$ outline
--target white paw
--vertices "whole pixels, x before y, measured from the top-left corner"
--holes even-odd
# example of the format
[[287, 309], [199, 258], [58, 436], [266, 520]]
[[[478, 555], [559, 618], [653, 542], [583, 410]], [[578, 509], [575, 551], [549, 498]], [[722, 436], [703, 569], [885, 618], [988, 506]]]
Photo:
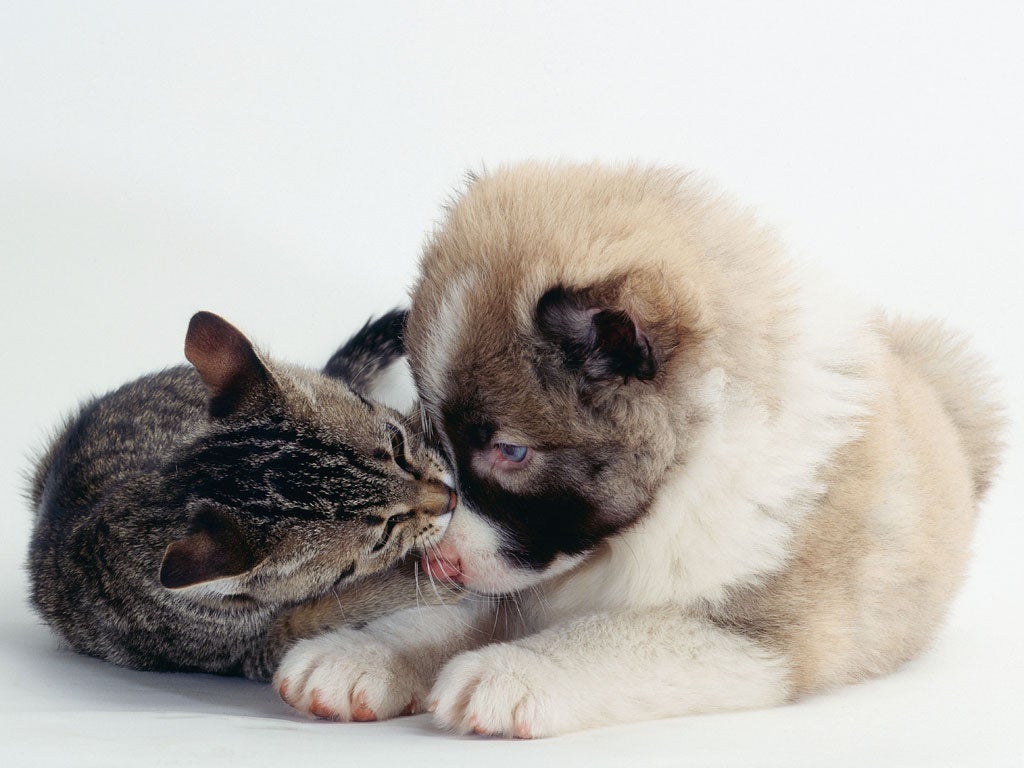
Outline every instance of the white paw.
[[283, 700], [299, 711], [317, 718], [341, 721], [366, 721], [381, 720], [416, 712], [425, 695], [427, 685], [419, 684], [415, 671], [407, 665], [393, 649], [376, 639], [359, 631], [346, 629], [299, 641], [284, 657], [273, 679], [273, 685]]
[[559, 693], [565, 674], [548, 658], [528, 649], [512, 644], [499, 644], [458, 655], [444, 667], [430, 694], [430, 706], [439, 725], [455, 732], [521, 738], [537, 738], [573, 730], [572, 713], [565, 711], [566, 699]]

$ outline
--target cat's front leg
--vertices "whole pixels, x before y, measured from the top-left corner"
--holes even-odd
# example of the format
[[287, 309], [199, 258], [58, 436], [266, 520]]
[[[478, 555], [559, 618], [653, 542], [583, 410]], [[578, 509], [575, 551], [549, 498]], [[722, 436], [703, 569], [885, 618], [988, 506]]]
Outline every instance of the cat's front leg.
[[430, 707], [440, 725], [456, 732], [529, 738], [546, 736], [617, 723], [676, 716], [690, 713], [769, 706], [784, 702], [790, 697], [789, 670], [784, 655], [674, 606], [589, 616], [563, 623], [515, 642], [494, 644], [458, 655], [444, 667], [430, 695]]
[[467, 600], [457, 605], [434, 605], [408, 609], [372, 622], [361, 629], [340, 629], [297, 642], [284, 657], [274, 677], [273, 683], [280, 696], [295, 709], [315, 717], [343, 721], [380, 720], [420, 711], [425, 705], [427, 695], [444, 663], [458, 653], [478, 646], [489, 639], [488, 629], [493, 625], [492, 607]]

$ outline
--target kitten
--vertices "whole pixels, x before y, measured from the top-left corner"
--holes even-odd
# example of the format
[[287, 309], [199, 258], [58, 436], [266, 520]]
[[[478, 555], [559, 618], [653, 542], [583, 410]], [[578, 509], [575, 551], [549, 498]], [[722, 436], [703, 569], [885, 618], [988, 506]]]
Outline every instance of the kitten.
[[425, 414], [457, 469], [460, 504], [442, 541], [424, 560], [431, 574], [488, 596], [442, 610], [422, 608], [297, 643], [277, 671], [276, 682], [299, 710], [333, 713], [339, 719], [395, 716], [410, 699], [431, 704], [439, 725], [456, 731], [528, 737], [687, 713], [772, 705], [893, 670], [929, 645], [963, 577], [976, 512], [998, 462], [1002, 416], [983, 366], [961, 338], [934, 322], [897, 321], [838, 302], [836, 295], [791, 267], [770, 231], [687, 175], [653, 169], [525, 164], [474, 180], [427, 245], [404, 336]]
[[[410, 565], [393, 568], [409, 551], [437, 540], [447, 525], [456, 498], [445, 483], [446, 465], [398, 415], [326, 375], [265, 360], [239, 331], [218, 316], [203, 311], [191, 318], [184, 353], [195, 369], [182, 366], [144, 377], [84, 406], [38, 464], [31, 496], [37, 514], [29, 555], [33, 603], [40, 614], [75, 650], [137, 669], [199, 671], [268, 680], [289, 643], [340, 623], [356, 624], [418, 602]], [[358, 385], [369, 386], [373, 377], [361, 369], [376, 351], [381, 368], [402, 350], [382, 343], [394, 329], [394, 313], [366, 327], [332, 359], [336, 376], [359, 370]]]

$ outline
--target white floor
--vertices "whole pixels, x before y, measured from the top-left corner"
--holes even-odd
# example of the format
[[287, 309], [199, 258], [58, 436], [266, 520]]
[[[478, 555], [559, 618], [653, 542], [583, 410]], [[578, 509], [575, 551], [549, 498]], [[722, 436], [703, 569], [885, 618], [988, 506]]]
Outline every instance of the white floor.
[[[984, 600], [985, 585], [978, 579], [932, 652], [894, 676], [773, 710], [700, 716], [603, 729], [535, 742], [453, 737], [436, 730], [427, 715], [380, 723], [340, 724], [308, 721], [292, 714], [267, 685], [213, 676], [132, 672], [56, 649], [52, 637], [12, 600], [0, 626], [0, 673], [4, 694], [0, 702], [0, 763], [6, 766], [223, 766], [226, 760], [248, 766], [316, 765], [484, 765], [490, 768], [530, 765], [657, 766], [962, 766], [1015, 766], [1024, 755], [1020, 624], [1010, 633], [994, 631], [988, 621], [968, 621], [970, 613], [983, 620], [1010, 602], [1006, 597]], [[6, 571], [5, 593], [19, 586]]]
[[[1011, 0], [758, 4], [725, 0], [709, 3], [342, 3], [316, 7], [264, 2], [144, 4], [13, 1], [0, 12], [0, 699], [0, 766], [446, 766], [634, 765], [639, 766], [1024, 766], [1024, 451], [1024, 142], [1024, 9]], [[197, 309], [217, 311], [283, 358], [318, 366], [362, 320], [402, 302], [414, 275], [418, 246], [465, 169], [526, 157], [635, 160], [697, 167], [779, 227], [792, 247], [869, 301], [911, 313], [943, 316], [971, 333], [1002, 379], [1015, 423], [1004, 468], [981, 518], [972, 575], [932, 651], [896, 675], [775, 710], [699, 717], [618, 727], [537, 742], [455, 738], [436, 731], [426, 715], [382, 724], [331, 725], [296, 718], [267, 686], [210, 677], [135, 673], [61, 651], [27, 608], [24, 562], [32, 515], [21, 495], [30, 458], [73, 404], [152, 369], [179, 362], [187, 319]]]

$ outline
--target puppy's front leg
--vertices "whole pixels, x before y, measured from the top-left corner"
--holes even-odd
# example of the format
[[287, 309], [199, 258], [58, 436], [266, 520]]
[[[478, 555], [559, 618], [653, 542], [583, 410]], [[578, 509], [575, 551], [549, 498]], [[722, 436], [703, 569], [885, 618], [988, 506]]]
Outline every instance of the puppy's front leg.
[[342, 628], [299, 641], [285, 655], [274, 677], [274, 685], [281, 697], [297, 710], [316, 717], [343, 721], [387, 719], [398, 715], [415, 713], [425, 705], [426, 695], [443, 664], [458, 653], [487, 641], [493, 622], [493, 605], [470, 600], [454, 605], [434, 605], [411, 608], [373, 621], [361, 629]]
[[495, 644], [460, 654], [444, 667], [429, 697], [439, 724], [454, 731], [527, 738], [546, 736], [615, 723], [674, 716], [698, 712], [771, 706], [788, 700], [790, 689], [786, 659], [750, 640], [673, 606], [608, 614], [601, 614], [575, 619], [511, 643]]

